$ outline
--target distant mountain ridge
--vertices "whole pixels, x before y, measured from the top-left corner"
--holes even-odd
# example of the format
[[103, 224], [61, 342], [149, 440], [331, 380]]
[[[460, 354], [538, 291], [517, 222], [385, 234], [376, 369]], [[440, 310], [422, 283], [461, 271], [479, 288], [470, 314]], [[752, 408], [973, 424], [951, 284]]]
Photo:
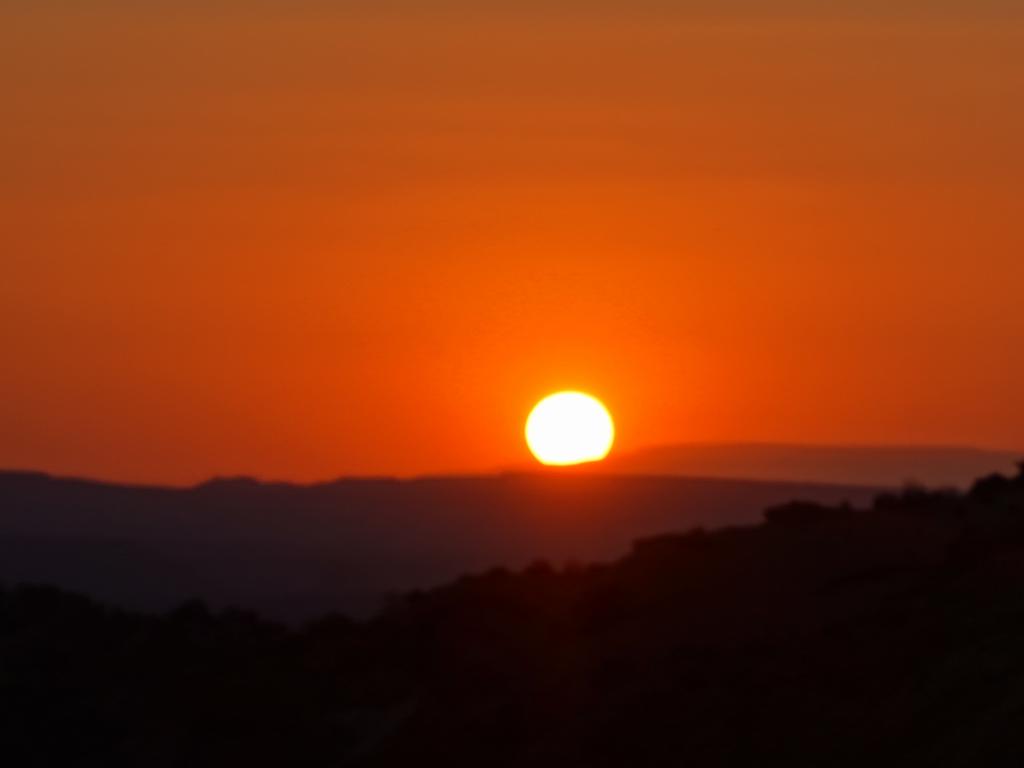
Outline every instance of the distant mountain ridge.
[[386, 594], [438, 584], [464, 573], [497, 566], [522, 567], [535, 560], [592, 562], [620, 557], [637, 538], [701, 526], [710, 528], [756, 522], [764, 508], [797, 498], [824, 503], [867, 503], [880, 489], [809, 484], [548, 473], [398, 480], [385, 478], [351, 479], [306, 486], [235, 478], [217, 479], [192, 488], [128, 486], [52, 477], [36, 473], [0, 473], [0, 583], [49, 583], [136, 609], [163, 610], [197, 595], [216, 605], [235, 605], [292, 621], [336, 609], [361, 616], [379, 607]]
[[[239, 611], [216, 611], [194, 601], [161, 616], [126, 612], [50, 587], [0, 588], [0, 741], [7, 764], [18, 766], [194, 766], [403, 768], [410, 765], [455, 768], [622, 768], [784, 766], [795, 768], [969, 768], [1022, 765], [1024, 749], [1024, 466], [1018, 476], [981, 478], [967, 493], [910, 488], [881, 495], [869, 508], [791, 502], [766, 510], [762, 524], [647, 538], [612, 563], [566, 567], [536, 564], [522, 570], [492, 569], [394, 599], [382, 614], [363, 622], [332, 614], [294, 629]], [[541, 486], [543, 496], [614, 492], [614, 487], [575, 474]], [[635, 495], [641, 485], [619, 484]]]
[[1020, 452], [956, 446], [817, 445], [807, 444], [736, 443], [694, 443], [653, 447], [610, 457], [600, 467], [600, 472], [748, 479], [778, 481], [831, 483], [896, 487], [913, 484], [935, 487], [967, 488], [976, 478], [995, 473], [1012, 473], [1024, 454]]

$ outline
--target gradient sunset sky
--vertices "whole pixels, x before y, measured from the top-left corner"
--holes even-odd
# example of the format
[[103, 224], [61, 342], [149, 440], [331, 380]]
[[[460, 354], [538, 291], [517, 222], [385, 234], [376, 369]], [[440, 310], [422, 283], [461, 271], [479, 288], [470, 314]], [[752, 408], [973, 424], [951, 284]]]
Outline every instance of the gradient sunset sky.
[[455, 2], [6, 0], [0, 8], [0, 465], [131, 481], [192, 482], [219, 473], [306, 480], [349, 474], [479, 470], [525, 461], [522, 424], [534, 401], [557, 388], [581, 388], [602, 398], [617, 418], [620, 450], [676, 441], [958, 443], [1024, 448], [1024, 2], [936, 1]]

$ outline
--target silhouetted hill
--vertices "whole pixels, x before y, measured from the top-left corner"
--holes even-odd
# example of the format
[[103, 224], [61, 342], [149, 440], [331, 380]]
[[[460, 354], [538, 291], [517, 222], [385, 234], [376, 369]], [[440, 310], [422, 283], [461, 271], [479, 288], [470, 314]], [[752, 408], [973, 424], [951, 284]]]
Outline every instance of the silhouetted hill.
[[699, 525], [711, 527], [755, 521], [763, 507], [797, 497], [824, 502], [866, 502], [876, 492], [865, 488], [670, 478], [580, 476], [562, 473], [411, 480], [355, 479], [309, 486], [259, 482], [248, 478], [218, 479], [190, 489], [123, 486], [21, 473], [0, 473], [0, 581], [55, 584], [136, 609], [163, 610], [197, 595], [216, 606], [235, 605], [293, 621], [336, 609], [361, 615], [379, 607], [385, 594], [442, 583], [466, 572], [495, 566], [520, 567], [539, 557], [553, 562], [606, 560], [621, 556], [634, 538]]
[[399, 600], [374, 620], [358, 624], [334, 615], [295, 631], [241, 613], [212, 613], [195, 603], [163, 616], [128, 615], [49, 588], [27, 588], [0, 593], [0, 748], [11, 765], [196, 766], [538, 766], [560, 768], [615, 766], [878, 766], [967, 768], [1020, 765], [1024, 747], [1024, 473], [1015, 479], [987, 477], [966, 494], [914, 489], [881, 497], [869, 510], [796, 501], [768, 509], [764, 525], [649, 537], [614, 564], [556, 569], [540, 563], [518, 572], [493, 570]]
[[975, 478], [994, 473], [1012, 472], [1022, 453], [953, 446], [868, 446], [756, 444], [682, 444], [656, 447], [611, 457], [602, 465], [602, 472], [722, 478], [738, 477], [772, 481], [809, 482], [898, 487], [910, 483], [939, 487], [967, 488]]

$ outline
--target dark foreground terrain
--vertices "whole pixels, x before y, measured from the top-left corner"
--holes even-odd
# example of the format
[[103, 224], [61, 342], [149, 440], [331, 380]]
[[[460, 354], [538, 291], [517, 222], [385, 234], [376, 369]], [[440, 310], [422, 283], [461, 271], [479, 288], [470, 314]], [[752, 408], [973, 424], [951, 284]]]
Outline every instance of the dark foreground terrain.
[[387, 594], [440, 585], [462, 574], [496, 566], [522, 568], [538, 557], [553, 563], [605, 561], [623, 556], [633, 540], [667, 531], [755, 523], [765, 507], [799, 497], [826, 503], [867, 503], [879, 489], [832, 485], [648, 476], [622, 477], [581, 475], [571, 472], [417, 479], [348, 479], [308, 486], [227, 478], [184, 489], [116, 485], [31, 474], [0, 472], [0, 583], [46, 583], [86, 594], [119, 606], [153, 612], [166, 611], [197, 595], [214, 607], [242, 606], [278, 620], [300, 622], [333, 611], [366, 617], [380, 608]]
[[795, 503], [769, 509], [761, 526], [664, 536], [639, 542], [630, 555], [610, 565], [565, 570], [536, 565], [520, 572], [493, 571], [403, 598], [370, 622], [354, 623], [336, 615], [295, 631], [242, 613], [212, 613], [195, 603], [160, 617], [123, 613], [50, 588], [18, 588], [0, 596], [0, 756], [11, 766], [756, 766], [1017, 766], [1024, 762], [1024, 473], [1015, 479], [987, 478], [965, 495], [911, 491], [882, 497], [868, 510]]

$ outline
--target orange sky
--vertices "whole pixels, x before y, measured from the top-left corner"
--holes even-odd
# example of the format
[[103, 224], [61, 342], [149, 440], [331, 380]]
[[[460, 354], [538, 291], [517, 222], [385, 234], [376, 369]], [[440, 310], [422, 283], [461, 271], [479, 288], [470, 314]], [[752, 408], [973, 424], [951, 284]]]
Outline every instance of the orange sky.
[[12, 0], [0, 7], [0, 465], [110, 478], [181, 483], [233, 473], [306, 480], [352, 473], [411, 473], [489, 468], [523, 461], [522, 423], [535, 399], [556, 388], [581, 388], [602, 397], [617, 417], [620, 450], [671, 441], [736, 440], [1024, 445], [1024, 16], [1015, 3], [836, 3], [826, 13], [794, 0], [769, 13], [748, 2], [491, 4], [384, 2], [127, 3]]

